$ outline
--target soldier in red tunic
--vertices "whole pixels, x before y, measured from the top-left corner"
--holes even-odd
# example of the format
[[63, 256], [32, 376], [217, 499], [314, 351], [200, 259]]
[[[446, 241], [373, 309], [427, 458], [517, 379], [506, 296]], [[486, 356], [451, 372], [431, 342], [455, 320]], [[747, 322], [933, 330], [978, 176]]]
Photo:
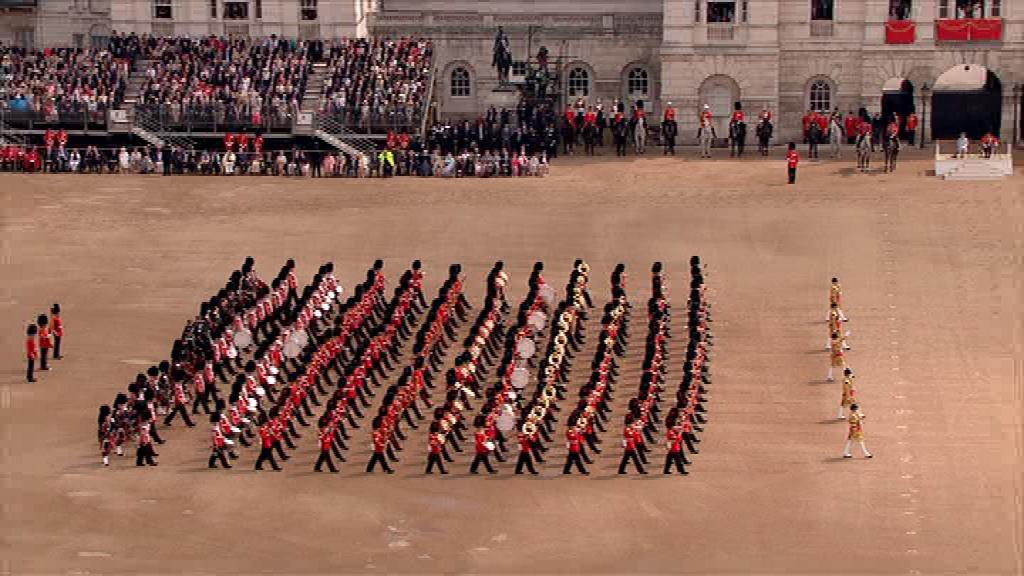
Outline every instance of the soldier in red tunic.
[[40, 370], [45, 371], [49, 370], [48, 361], [48, 354], [53, 345], [49, 328], [49, 320], [46, 314], [41, 314], [37, 317], [38, 335], [38, 341], [40, 352]]
[[187, 401], [185, 394], [184, 384], [183, 380], [185, 376], [184, 371], [176, 369], [173, 375], [172, 389], [171, 393], [172, 397], [173, 408], [167, 415], [164, 420], [165, 427], [170, 427], [176, 415], [180, 414], [188, 427], [194, 427], [195, 425], [190, 418], [186, 409]]
[[567, 427], [566, 433], [567, 447], [569, 451], [565, 465], [563, 469], [563, 474], [571, 474], [571, 468], [574, 464], [578, 471], [585, 475], [589, 475], [589, 471], [584, 466], [581, 453], [582, 449], [582, 440], [581, 436], [574, 423]]
[[56, 360], [62, 359], [61, 348], [61, 344], [64, 333], [64, 328], [63, 321], [60, 315], [61, 311], [59, 304], [56, 303], [51, 306], [51, 316], [50, 323], [54, 337], [54, 353], [53, 358]]
[[273, 451], [276, 441], [276, 435], [271, 422], [264, 416], [260, 416], [260, 424], [259, 433], [261, 440], [261, 451], [259, 456], [255, 465], [255, 470], [262, 470], [263, 462], [269, 461], [272, 467], [276, 472], [281, 470], [274, 457]]
[[228, 463], [225, 453], [231, 441], [227, 439], [220, 424], [221, 416], [220, 412], [215, 412], [210, 416], [210, 421], [212, 425], [211, 450], [211, 454], [208, 463], [208, 468], [216, 468], [218, 460], [224, 469], [229, 469], [233, 467]]
[[385, 456], [389, 441], [390, 432], [383, 424], [383, 418], [380, 416], [376, 416], [372, 423], [373, 430], [372, 434], [373, 454], [367, 466], [366, 473], [372, 473], [377, 463], [380, 463], [385, 472], [392, 475], [394, 471], [389, 465]]
[[673, 464], [681, 475], [688, 475], [684, 465], [684, 456], [682, 452], [682, 445], [684, 437], [683, 426], [679, 424], [677, 415], [673, 414], [671, 418], [666, 418], [666, 441], [667, 451], [663, 472], [665, 474], [671, 474], [671, 469]]
[[435, 464], [442, 474], [449, 474], [445, 468], [441, 456], [444, 448], [445, 440], [444, 435], [441, 430], [440, 422], [435, 421], [430, 424], [430, 430], [428, 440], [428, 459], [425, 474], [432, 474]]
[[518, 439], [520, 446], [520, 452], [515, 469], [515, 474], [522, 474], [524, 465], [533, 476], [538, 474], [534, 466], [533, 459], [534, 444], [537, 436], [536, 425], [531, 421], [526, 421], [518, 434]]
[[27, 374], [26, 377], [28, 383], [36, 382], [34, 375], [35, 362], [39, 355], [36, 341], [36, 337], [38, 330], [36, 324], [31, 324], [27, 326], [26, 343]]
[[332, 447], [335, 433], [328, 416], [324, 415], [318, 422], [319, 432], [320, 454], [314, 468], [315, 472], [322, 472], [322, 465], [326, 463], [330, 472], [337, 473], [338, 471], [331, 458]]
[[487, 431], [481, 427], [484, 423], [484, 417], [479, 415], [474, 425], [479, 428], [475, 434], [475, 457], [471, 464], [470, 471], [471, 474], [478, 474], [478, 467], [482, 462], [489, 473], [494, 475], [497, 471], [492, 466], [489, 459], [489, 455], [494, 449], [494, 444], [489, 440]]
[[647, 474], [638, 456], [638, 445], [643, 439], [638, 437], [640, 433], [635, 425], [633, 413], [626, 416], [623, 434], [623, 446], [625, 450], [618, 469], [618, 474], [626, 474], [626, 465], [631, 460], [640, 474]]
[[138, 442], [136, 456], [136, 466], [142, 467], [145, 463], [153, 467], [158, 465], [153, 459], [155, 454], [152, 446], [151, 427], [146, 423], [153, 418], [152, 414], [148, 408], [144, 408], [140, 414], [140, 424], [138, 432]]

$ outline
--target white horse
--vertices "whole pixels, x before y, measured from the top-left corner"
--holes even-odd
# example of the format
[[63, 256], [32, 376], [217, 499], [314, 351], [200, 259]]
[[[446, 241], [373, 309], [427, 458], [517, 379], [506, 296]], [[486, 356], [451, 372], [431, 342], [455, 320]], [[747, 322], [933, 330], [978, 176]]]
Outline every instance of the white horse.
[[705, 117], [701, 119], [700, 127], [698, 133], [698, 138], [700, 146], [700, 154], [702, 158], [711, 158], [711, 151], [715, 135], [715, 131], [710, 118]]
[[833, 116], [830, 122], [830, 128], [829, 135], [832, 157], [836, 159], [840, 158], [841, 146], [841, 142], [843, 135], [843, 129], [840, 124], [837, 116]]
[[636, 117], [635, 122], [633, 136], [635, 148], [637, 154], [644, 154], [645, 150], [647, 135], [647, 129], [648, 127], [645, 115], [640, 115]]
[[870, 168], [870, 161], [872, 150], [871, 135], [869, 134], [860, 137], [857, 142], [856, 147], [858, 163], [858, 169], [862, 172], [867, 172]]

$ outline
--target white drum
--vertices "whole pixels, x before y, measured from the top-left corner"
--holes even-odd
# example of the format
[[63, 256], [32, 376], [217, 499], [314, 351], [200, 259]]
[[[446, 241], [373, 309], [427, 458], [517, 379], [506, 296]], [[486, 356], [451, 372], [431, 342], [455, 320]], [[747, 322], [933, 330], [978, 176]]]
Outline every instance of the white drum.
[[539, 332], [543, 330], [546, 324], [546, 316], [541, 310], [537, 310], [529, 314], [527, 321], [528, 325], [536, 331]]
[[292, 359], [297, 358], [301, 354], [302, 348], [298, 343], [293, 340], [289, 340], [283, 347], [282, 351], [285, 357]]
[[530, 338], [522, 338], [517, 345], [516, 350], [519, 357], [524, 358], [532, 358], [536, 352], [536, 345]]
[[543, 284], [545, 285], [540, 286], [538, 290], [540, 296], [549, 306], [553, 306], [555, 303], [555, 296], [556, 298], [555, 290], [547, 284]]
[[514, 429], [516, 421], [514, 414], [510, 411], [506, 411], [496, 419], [496, 425], [499, 430], [506, 433], [511, 431]]
[[233, 340], [235, 347], [242, 349], [248, 348], [253, 342], [252, 332], [248, 330], [242, 330], [234, 333]]
[[529, 378], [529, 371], [524, 367], [519, 367], [514, 369], [510, 378], [512, 386], [517, 389], [522, 390], [528, 384]]

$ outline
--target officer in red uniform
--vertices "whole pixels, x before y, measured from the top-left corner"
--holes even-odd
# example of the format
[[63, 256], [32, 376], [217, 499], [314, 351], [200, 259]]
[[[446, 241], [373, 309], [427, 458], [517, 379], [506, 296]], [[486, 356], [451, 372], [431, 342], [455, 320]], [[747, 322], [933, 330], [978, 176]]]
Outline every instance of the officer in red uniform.
[[[497, 472], [492, 466], [489, 459], [489, 455], [493, 450], [493, 444], [488, 437], [487, 431], [480, 427], [475, 434], [475, 457], [471, 464], [470, 471], [471, 474], [478, 474], [478, 467], [482, 462], [490, 475]], [[477, 417], [476, 426], [483, 424], [484, 416]]]
[[425, 474], [432, 474], [435, 464], [442, 475], [448, 473], [443, 464], [442, 458], [445, 442], [445, 437], [441, 429], [440, 422], [435, 421], [430, 424], [430, 430], [428, 440], [428, 459]]
[[191, 420], [186, 409], [186, 402], [183, 379], [185, 374], [182, 370], [176, 369], [172, 377], [172, 394], [173, 408], [167, 415], [164, 420], [164, 426], [170, 427], [176, 415], [180, 414], [188, 427], [194, 427], [195, 425]]
[[235, 142], [235, 136], [229, 132], [224, 135], [224, 143], [226, 151], [230, 151], [233, 149]]
[[269, 461], [272, 467], [276, 472], [281, 470], [274, 457], [273, 451], [276, 441], [276, 434], [272, 423], [265, 416], [261, 415], [259, 433], [261, 440], [261, 451], [255, 465], [255, 470], [261, 470], [264, 462]]
[[35, 360], [39, 357], [38, 348], [36, 342], [36, 337], [38, 330], [36, 324], [30, 324], [27, 328], [25, 347], [26, 345], [27, 373], [27, 382], [31, 383], [36, 381], [34, 374]]
[[38, 334], [38, 341], [40, 352], [40, 370], [45, 371], [49, 370], [48, 361], [48, 354], [53, 345], [48, 325], [49, 323], [48, 317], [44, 314], [40, 314], [37, 318]]
[[64, 333], [64, 328], [63, 321], [60, 315], [61, 311], [59, 304], [56, 303], [51, 306], [51, 316], [50, 323], [54, 337], [54, 353], [53, 357], [56, 361], [63, 358], [61, 352], [61, 344]]
[[372, 431], [373, 454], [367, 466], [366, 473], [372, 473], [377, 463], [380, 463], [385, 472], [392, 475], [394, 471], [389, 465], [385, 456], [386, 451], [389, 443], [390, 430], [384, 425], [382, 416], [376, 416], [372, 423], [373, 433]]
[[[515, 469], [515, 474], [522, 474], [525, 466], [533, 476], [538, 474], [534, 466], [533, 455], [535, 447], [537, 432], [525, 427], [518, 432], [518, 441], [520, 445], [520, 452]], [[529, 434], [526, 432], [533, 432]]]
[[919, 119], [916, 113], [911, 112], [907, 118], [905, 129], [908, 142], [912, 146], [914, 145], [916, 137], [916, 133], [919, 123]]
[[626, 465], [631, 460], [640, 474], [648, 474], [642, 465], [637, 452], [639, 442], [643, 441], [638, 436], [639, 434], [634, 424], [635, 419], [633, 414], [627, 414], [623, 434], [623, 441], [624, 453], [618, 469], [618, 474], [626, 474]]
[[331, 425], [329, 416], [325, 414], [320, 419], [318, 423], [319, 431], [320, 454], [314, 468], [314, 472], [322, 472], [322, 465], [326, 463], [330, 472], [337, 473], [338, 471], [331, 458], [332, 449], [335, 433], [332, 425]]
[[221, 415], [218, 411], [211, 414], [210, 421], [212, 425], [211, 436], [211, 454], [208, 463], [208, 468], [216, 468], [218, 460], [224, 469], [229, 469], [233, 467], [227, 462], [226, 453], [228, 449], [228, 440], [221, 425]]
[[800, 157], [794, 142], [789, 142], [788, 149], [786, 156], [787, 162], [788, 180], [789, 184], [795, 184], [796, 180], [797, 168], [799, 163]]
[[688, 475], [689, 473], [685, 468], [682, 450], [683, 436], [683, 427], [675, 420], [670, 421], [672, 422], [667, 421], [666, 443], [668, 451], [664, 465], [663, 474], [671, 474], [671, 469], [673, 464], [681, 475]]
[[858, 126], [858, 117], [850, 110], [844, 120], [844, 126], [848, 144], [853, 145], [856, 141]]
[[567, 447], [569, 451], [563, 471], [565, 475], [571, 474], [571, 468], [574, 464], [578, 471], [585, 475], [589, 475], [589, 471], [585, 468], [582, 459], [581, 448], [582, 438], [579, 431], [576, 426], [574, 421], [567, 427], [566, 434]]
[[236, 139], [237, 140], [238, 150], [239, 153], [244, 153], [248, 152], [249, 140], [249, 136], [243, 133], [238, 135]]

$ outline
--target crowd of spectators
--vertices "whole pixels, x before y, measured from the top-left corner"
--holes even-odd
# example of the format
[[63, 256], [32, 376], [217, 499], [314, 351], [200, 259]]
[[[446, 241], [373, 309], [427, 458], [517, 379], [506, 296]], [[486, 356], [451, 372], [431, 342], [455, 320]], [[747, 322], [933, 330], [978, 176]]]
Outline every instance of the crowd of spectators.
[[271, 36], [263, 39], [209, 36], [196, 38], [114, 34], [106, 47], [27, 50], [0, 44], [0, 100], [5, 111], [35, 113], [34, 119], [58, 123], [62, 112], [96, 112], [102, 119], [107, 110], [122, 107], [133, 69], [144, 73], [135, 108], [155, 113], [164, 125], [176, 126], [199, 122], [260, 127], [274, 122], [287, 126], [301, 107], [315, 62], [325, 64], [324, 84], [318, 110], [354, 127], [411, 127], [419, 124], [428, 96], [432, 62], [432, 43], [421, 39], [354, 39], [301, 41]]
[[436, 150], [443, 155], [461, 156], [466, 154], [508, 156], [524, 155], [528, 157], [544, 155], [550, 158], [557, 157], [560, 136], [557, 124], [558, 119], [553, 110], [546, 104], [533, 104], [524, 100], [514, 109], [490, 107], [485, 114], [474, 121], [452, 122], [437, 122], [429, 129], [427, 147]]
[[93, 113], [103, 115], [109, 109], [119, 107], [125, 98], [130, 74], [139, 51], [139, 36], [114, 34], [106, 48], [50, 48], [43, 50], [29, 50], [0, 44], [0, 101], [6, 113], [30, 114], [50, 122], [57, 122], [63, 114]]
[[431, 42], [421, 39], [402, 38], [397, 40], [348, 39], [330, 43], [325, 52], [327, 66], [319, 111], [339, 118], [343, 123], [368, 129], [374, 126], [412, 126], [419, 121], [417, 114], [423, 112], [430, 82], [433, 50]]
[[548, 159], [543, 152], [538, 155], [477, 153], [469, 152], [457, 155], [428, 151], [417, 145], [406, 149], [385, 148], [361, 157], [337, 151], [305, 150], [295, 148], [263, 151], [247, 150], [199, 150], [195, 149], [142, 147], [98, 148], [94, 146], [82, 148], [18, 146], [8, 145], [0, 149], [0, 170], [7, 172], [38, 172], [100, 174], [143, 174], [232, 176], [236, 175], [310, 177], [383, 177], [404, 176], [437, 177], [545, 176], [548, 172]]
[[321, 56], [322, 43], [318, 41], [301, 42], [274, 37], [259, 39], [209, 37], [195, 39], [180, 37], [162, 38], [146, 37], [143, 43], [143, 56], [148, 62], [136, 107], [160, 110], [164, 124], [179, 125], [187, 118], [207, 119], [219, 123], [227, 122], [261, 126], [265, 119], [287, 120], [300, 108], [313, 62]]

